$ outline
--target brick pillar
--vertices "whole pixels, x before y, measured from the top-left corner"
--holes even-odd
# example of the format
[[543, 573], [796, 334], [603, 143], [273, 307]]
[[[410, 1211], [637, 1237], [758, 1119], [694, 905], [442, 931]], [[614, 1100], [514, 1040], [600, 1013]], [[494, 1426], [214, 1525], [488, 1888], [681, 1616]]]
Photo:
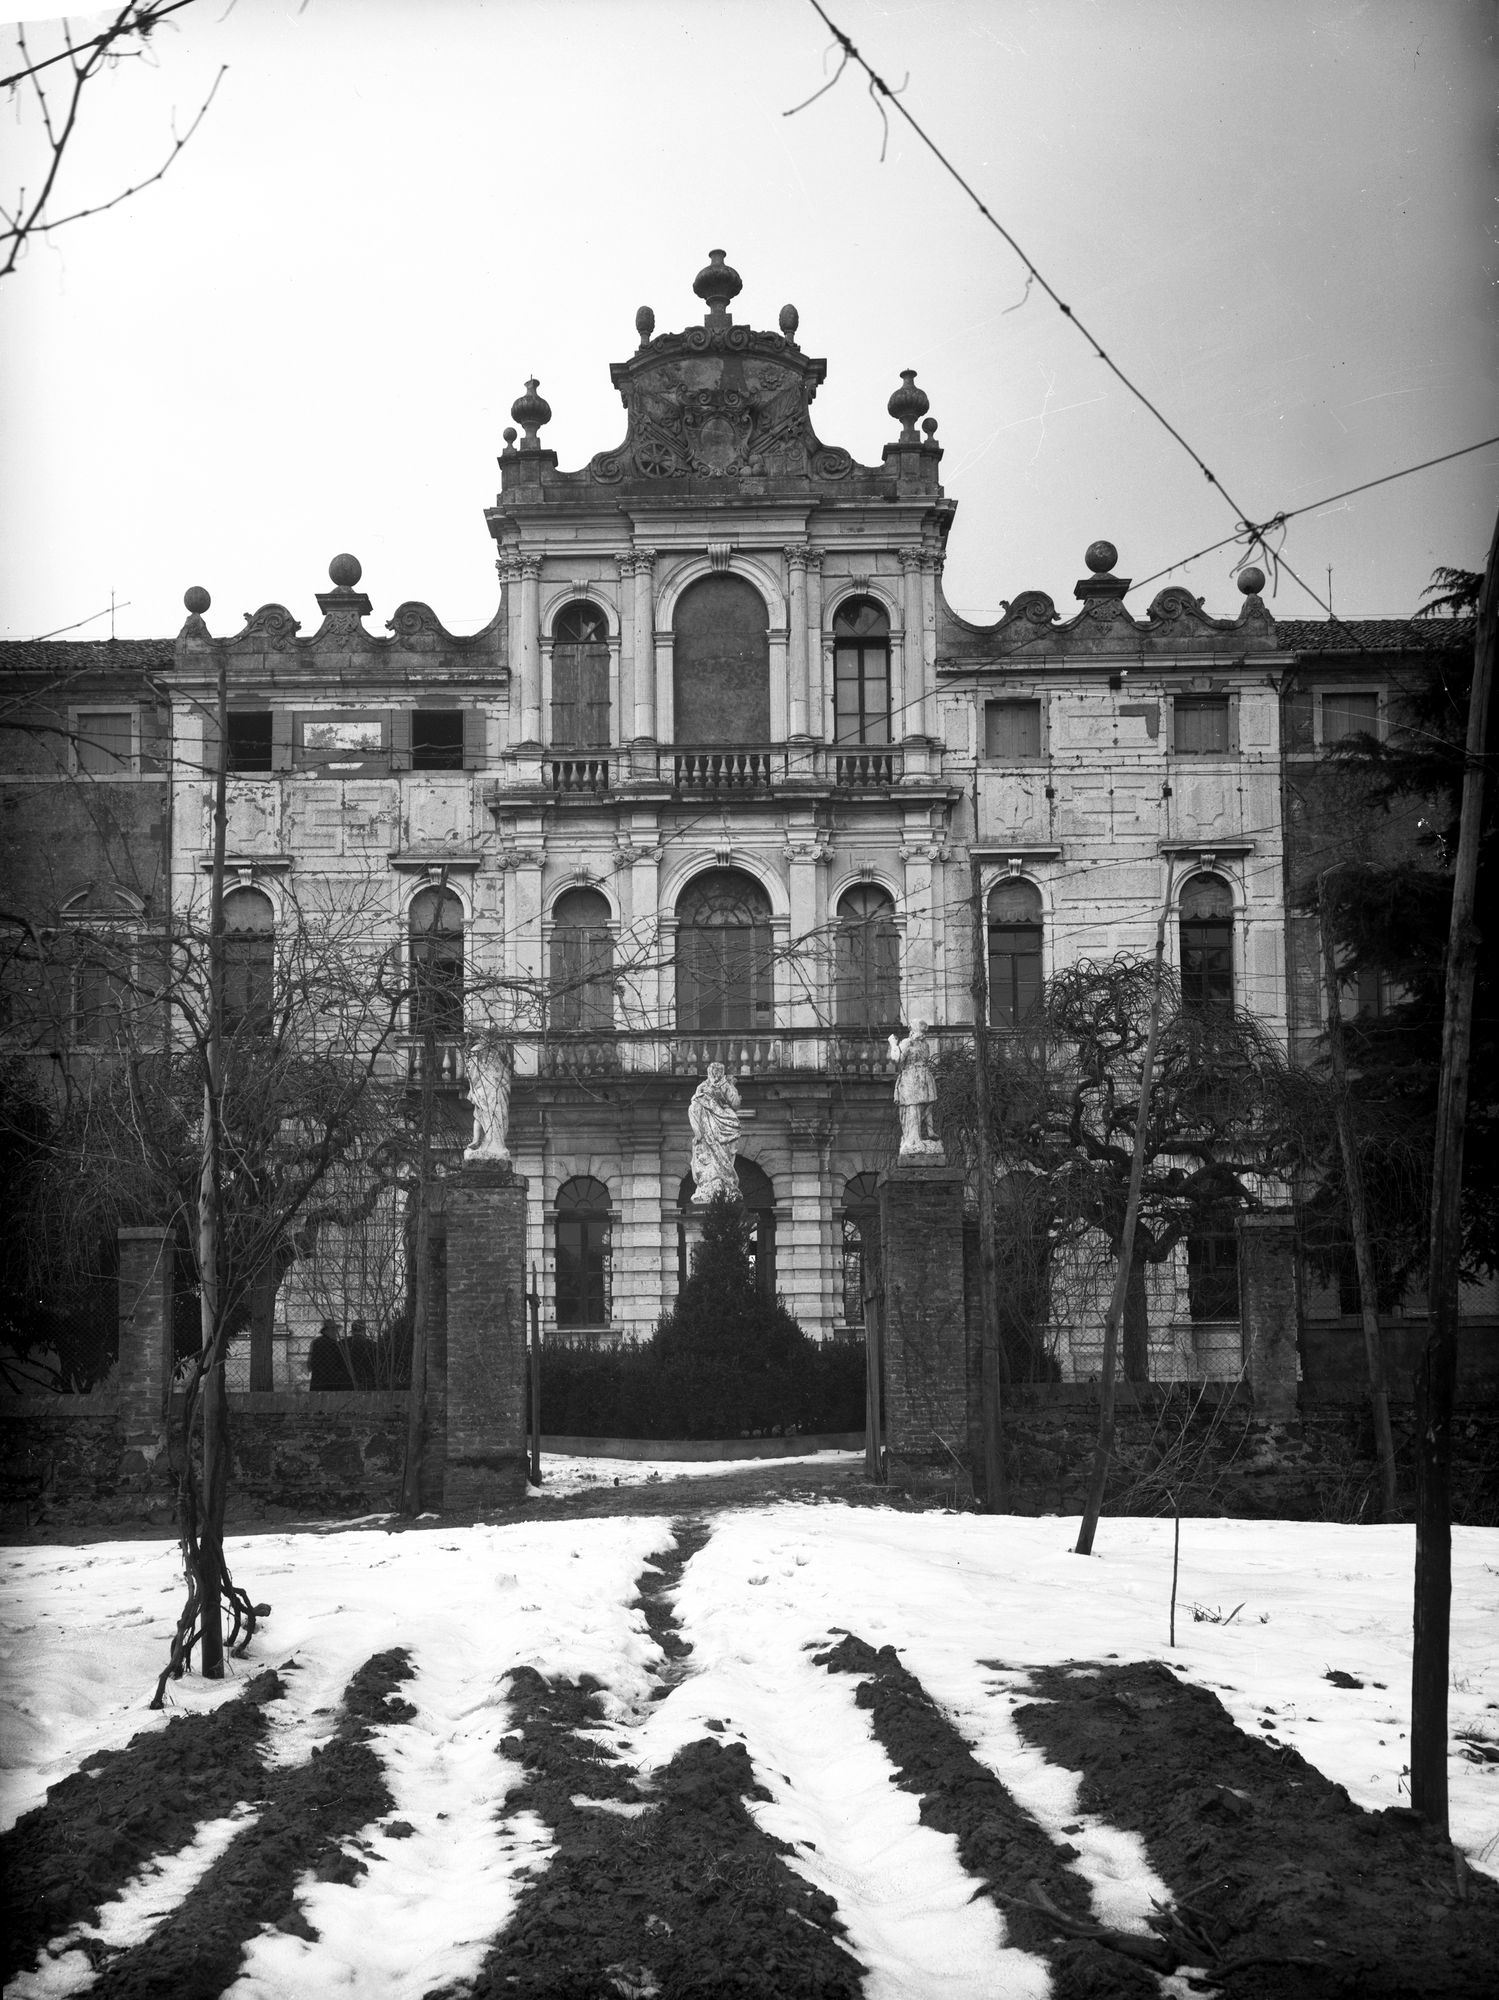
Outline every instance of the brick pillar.
[[525, 1239], [527, 1179], [501, 1163], [467, 1163], [445, 1188], [447, 1260], [446, 1285], [446, 1451], [442, 1502], [444, 1511], [472, 1512], [522, 1500], [526, 1484]]
[[1298, 1411], [1298, 1344], [1299, 1310], [1295, 1232], [1292, 1216], [1284, 1211], [1241, 1215], [1237, 1223], [1241, 1335], [1257, 1415], [1276, 1421], [1294, 1420]]
[[119, 1230], [117, 1406], [125, 1452], [141, 1454], [141, 1465], [130, 1459], [126, 1468], [139, 1471], [154, 1462], [166, 1439], [168, 1393], [171, 1379], [174, 1248], [173, 1233], [157, 1226]]
[[879, 1187], [887, 1470], [893, 1486], [952, 1486], [956, 1481], [959, 1499], [971, 1497], [972, 1483], [967, 1410], [967, 1350], [963, 1272], [962, 1177], [950, 1167], [902, 1164], [882, 1178]]

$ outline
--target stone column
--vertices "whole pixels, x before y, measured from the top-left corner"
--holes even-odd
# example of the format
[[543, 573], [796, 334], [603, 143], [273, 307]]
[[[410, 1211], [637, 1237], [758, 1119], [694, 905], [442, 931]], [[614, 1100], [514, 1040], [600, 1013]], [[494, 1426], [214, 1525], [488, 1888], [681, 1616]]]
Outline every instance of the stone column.
[[805, 557], [805, 601], [808, 673], [808, 732], [815, 740], [822, 741], [831, 733], [826, 719], [827, 697], [822, 627], [822, 576], [823, 550], [808, 546]]
[[633, 579], [634, 714], [633, 719], [633, 739], [653, 744], [657, 734], [656, 670], [654, 619], [654, 569], [656, 550], [649, 548], [636, 548], [632, 560]]
[[808, 544], [793, 544], [784, 549], [789, 571], [790, 601], [788, 640], [789, 687], [787, 733], [790, 739], [810, 735], [809, 706], [808, 632], [806, 615]]
[[174, 1241], [171, 1231], [158, 1227], [122, 1228], [119, 1232], [117, 1410], [126, 1452], [141, 1452], [144, 1465], [153, 1462], [164, 1441], [173, 1361], [173, 1305]]
[[893, 727], [892, 736], [896, 742], [926, 736], [926, 706], [922, 656], [924, 619], [923, 600], [923, 551], [918, 547], [903, 547], [898, 551], [903, 573], [903, 631], [899, 695], [892, 686]]
[[967, 1410], [968, 1359], [963, 1276], [962, 1178], [953, 1168], [901, 1163], [879, 1181], [880, 1247], [883, 1275], [885, 1417], [888, 1482], [905, 1488], [956, 1486], [961, 1500], [973, 1492]]
[[538, 745], [542, 742], [541, 711], [540, 584], [541, 560], [539, 556], [526, 555], [518, 558], [521, 601], [520, 637], [521, 741], [527, 744]]
[[1241, 1214], [1237, 1223], [1241, 1334], [1256, 1414], [1274, 1421], [1293, 1421], [1298, 1415], [1299, 1331], [1298, 1279], [1294, 1220], [1288, 1211]]
[[446, 1280], [446, 1451], [442, 1492], [443, 1511], [465, 1513], [512, 1504], [525, 1496], [527, 1452], [525, 1246], [527, 1180], [503, 1164], [468, 1163], [446, 1183], [445, 1196], [447, 1261]]

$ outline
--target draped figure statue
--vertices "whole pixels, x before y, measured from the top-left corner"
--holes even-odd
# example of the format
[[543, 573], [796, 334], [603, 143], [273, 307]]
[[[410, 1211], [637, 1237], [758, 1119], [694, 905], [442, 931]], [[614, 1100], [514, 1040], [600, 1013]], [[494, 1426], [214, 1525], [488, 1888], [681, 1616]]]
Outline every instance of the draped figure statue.
[[899, 1151], [901, 1159], [921, 1159], [936, 1163], [944, 1162], [943, 1149], [933, 1130], [932, 1111], [937, 1095], [926, 1022], [918, 1020], [903, 1042], [892, 1034], [889, 1039], [889, 1053], [896, 1063], [895, 1096], [901, 1126]]
[[704, 1080], [698, 1086], [689, 1105], [689, 1122], [692, 1134], [691, 1168], [694, 1184], [693, 1205], [705, 1205], [721, 1193], [737, 1200], [740, 1194], [735, 1164], [740, 1135], [739, 1094], [721, 1062], [711, 1062]]
[[473, 1137], [462, 1158], [467, 1162], [511, 1163], [507, 1140], [514, 1061], [511, 1045], [490, 1028], [471, 1034], [466, 1041], [467, 1078], [474, 1122]]

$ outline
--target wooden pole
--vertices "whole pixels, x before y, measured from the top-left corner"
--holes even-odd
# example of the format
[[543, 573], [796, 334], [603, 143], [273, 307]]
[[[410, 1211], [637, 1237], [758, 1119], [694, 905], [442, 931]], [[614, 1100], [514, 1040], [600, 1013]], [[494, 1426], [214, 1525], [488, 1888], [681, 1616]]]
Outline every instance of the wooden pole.
[[1378, 1307], [1377, 1279], [1370, 1239], [1361, 1159], [1352, 1123], [1346, 1052], [1329, 899], [1329, 877], [1336, 871], [1324, 870], [1318, 879], [1318, 906], [1324, 981], [1327, 1039], [1333, 1086], [1334, 1113], [1342, 1162], [1358, 1284], [1363, 1335], [1381, 1481], [1381, 1515], [1386, 1521], [1396, 1518], [1397, 1504], [1394, 1449]]
[[435, 1100], [436, 1039], [432, 1008], [429, 1001], [423, 1016], [419, 1174], [412, 1282], [412, 1344], [406, 1444], [402, 1492], [402, 1513], [413, 1518], [420, 1512], [420, 1493], [423, 1467], [430, 1288], [430, 1214], [432, 1167], [432, 1140]]
[[1139, 1101], [1123, 1231], [1115, 1280], [1106, 1314], [1098, 1437], [1083, 1518], [1074, 1553], [1090, 1555], [1101, 1510], [1114, 1439], [1114, 1408], [1119, 1328], [1131, 1271], [1143, 1173], [1154, 1067], [1163, 995], [1166, 926], [1173, 895], [1174, 862], [1168, 856], [1167, 885], [1157, 925], [1151, 1010], [1142, 1065]]
[[987, 968], [987, 935], [983, 907], [981, 862], [976, 854], [970, 854], [970, 905], [972, 952], [971, 992], [974, 1035], [978, 1189], [979, 1279], [981, 1331], [981, 1413], [984, 1463], [983, 1470], [985, 1510], [991, 1513], [1008, 1511], [1008, 1493], [1003, 1444], [1002, 1382], [1006, 1375], [1006, 1360], [999, 1343], [995, 1276], [994, 1187], [991, 1126]]
[[540, 1299], [534, 1265], [531, 1271], [531, 1287], [528, 1296], [531, 1335], [530, 1402], [530, 1483], [539, 1488], [542, 1483], [541, 1458], [541, 1375], [542, 1357], [539, 1315]]
[[1496, 522], [1479, 603], [1465, 751], [1459, 836], [1450, 916], [1430, 1227], [1429, 1332], [1417, 1374], [1416, 1516], [1410, 1764], [1412, 1807], [1445, 1835], [1448, 1825], [1447, 1717], [1451, 1579], [1451, 1466], [1462, 1243], [1461, 1191], [1472, 1021], [1479, 941], [1475, 911], [1489, 706], [1499, 615], [1499, 526]]
[[199, 1185], [200, 1328], [205, 1357], [202, 1392], [203, 1505], [197, 1526], [201, 1637], [200, 1668], [205, 1678], [222, 1678], [225, 1672], [222, 1618], [222, 1536], [227, 1494], [228, 1422], [222, 1329], [222, 1261], [220, 1129], [223, 1079], [224, 887], [227, 814], [227, 675], [225, 654], [219, 649], [217, 688], [218, 749], [215, 779], [208, 965], [208, 1031], [205, 1052], [202, 1156]]

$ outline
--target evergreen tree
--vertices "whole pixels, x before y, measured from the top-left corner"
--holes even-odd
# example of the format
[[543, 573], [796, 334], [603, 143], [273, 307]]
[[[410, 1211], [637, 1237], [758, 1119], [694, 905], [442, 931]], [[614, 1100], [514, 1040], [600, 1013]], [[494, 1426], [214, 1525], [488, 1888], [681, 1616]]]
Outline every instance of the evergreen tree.
[[[1383, 850], [1337, 866], [1326, 875], [1326, 905], [1341, 966], [1350, 982], [1363, 973], [1379, 980], [1387, 997], [1383, 1011], [1349, 1018], [1345, 1030], [1373, 1235], [1379, 1247], [1380, 1305], [1386, 1309], [1425, 1277], [1430, 1177], [1445, 990], [1447, 948], [1473, 657], [1471, 613], [1482, 576], [1445, 567], [1436, 571], [1423, 614], [1435, 619], [1422, 651], [1413, 654], [1385, 739], [1357, 735], [1333, 751], [1334, 768], [1354, 799], [1390, 822]], [[1483, 924], [1471, 1054], [1471, 1091], [1462, 1203], [1465, 1275], [1477, 1277], [1499, 1268], [1499, 954], [1494, 923]], [[1311, 1207], [1327, 1238], [1346, 1234], [1340, 1170], [1333, 1162]], [[1499, 836], [1499, 785], [1486, 787], [1479, 883], [1491, 873]], [[1317, 886], [1306, 889], [1303, 907], [1316, 908]], [[1491, 720], [1488, 757], [1499, 731]]]

